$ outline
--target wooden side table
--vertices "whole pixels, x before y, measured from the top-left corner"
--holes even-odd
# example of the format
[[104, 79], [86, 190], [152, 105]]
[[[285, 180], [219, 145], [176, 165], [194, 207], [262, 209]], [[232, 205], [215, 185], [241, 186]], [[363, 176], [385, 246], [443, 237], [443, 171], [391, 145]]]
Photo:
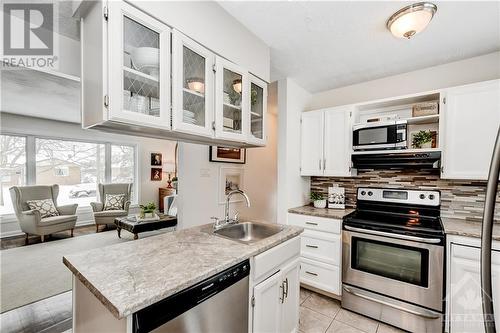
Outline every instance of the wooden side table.
[[175, 194], [175, 189], [173, 188], [159, 188], [159, 210], [160, 212], [164, 212], [164, 197], [169, 196]]

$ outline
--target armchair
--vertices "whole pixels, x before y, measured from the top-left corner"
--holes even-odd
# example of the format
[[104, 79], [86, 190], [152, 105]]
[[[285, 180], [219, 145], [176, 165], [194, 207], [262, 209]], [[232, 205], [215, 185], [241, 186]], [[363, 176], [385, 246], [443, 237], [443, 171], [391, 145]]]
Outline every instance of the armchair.
[[[132, 184], [126, 183], [117, 183], [113, 184], [98, 184], [99, 198], [100, 202], [92, 202], [91, 205], [94, 213], [94, 217], [96, 226], [96, 232], [99, 232], [99, 225], [106, 224], [114, 224], [115, 218], [120, 217], [127, 216], [129, 212]], [[104, 206], [106, 194], [124, 194], [125, 196], [124, 202], [122, 210], [104, 210]]]
[[59, 186], [55, 184], [50, 186], [39, 185], [35, 186], [14, 186], [9, 189], [15, 213], [20, 225], [21, 229], [25, 234], [25, 244], [28, 244], [28, 238], [29, 234], [41, 236], [42, 243], [45, 239], [45, 235], [66, 230], [70, 230], [71, 237], [73, 237], [73, 231], [77, 220], [76, 211], [78, 205], [74, 204], [61, 206], [55, 206], [60, 215], [42, 218], [39, 210], [31, 210], [26, 201], [33, 200], [52, 199], [55, 205], [57, 205], [57, 199], [59, 191]]

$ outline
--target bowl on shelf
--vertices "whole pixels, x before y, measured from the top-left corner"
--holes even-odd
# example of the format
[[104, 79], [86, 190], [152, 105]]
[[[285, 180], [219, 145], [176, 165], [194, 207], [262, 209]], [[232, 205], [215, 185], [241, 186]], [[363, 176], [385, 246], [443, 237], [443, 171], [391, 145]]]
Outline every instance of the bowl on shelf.
[[188, 88], [191, 90], [201, 94], [204, 94], [205, 90], [205, 86], [204, 81], [202, 78], [188, 78], [186, 81]]
[[158, 78], [159, 70], [159, 55], [160, 53], [158, 48], [148, 47], [139, 47], [132, 50], [131, 54], [131, 58], [132, 62], [134, 68], [140, 71], [155, 77]]

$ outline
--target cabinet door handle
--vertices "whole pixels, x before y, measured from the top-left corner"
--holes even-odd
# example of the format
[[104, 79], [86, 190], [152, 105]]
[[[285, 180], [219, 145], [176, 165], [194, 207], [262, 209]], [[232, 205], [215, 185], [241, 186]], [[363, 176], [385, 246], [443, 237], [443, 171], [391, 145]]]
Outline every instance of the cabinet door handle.
[[304, 272], [306, 273], [314, 276], [318, 276], [318, 274], [313, 272], [307, 271]]
[[322, 170], [321, 165], [322, 162], [320, 158], [319, 160], [319, 170]]
[[306, 244], [306, 247], [311, 248], [317, 249], [318, 247], [319, 246]]
[[323, 159], [323, 170], [327, 169], [326, 168], [326, 159]]
[[305, 222], [306, 224], [311, 225], [317, 226], [319, 224], [312, 222]]
[[280, 286], [281, 292], [280, 301], [283, 305], [285, 296], [284, 291], [284, 280]]
[[284, 298], [287, 298], [288, 296], [288, 288], [289, 290], [288, 282], [288, 278], [286, 278], [284, 282], [284, 287], [285, 285], [284, 292]]

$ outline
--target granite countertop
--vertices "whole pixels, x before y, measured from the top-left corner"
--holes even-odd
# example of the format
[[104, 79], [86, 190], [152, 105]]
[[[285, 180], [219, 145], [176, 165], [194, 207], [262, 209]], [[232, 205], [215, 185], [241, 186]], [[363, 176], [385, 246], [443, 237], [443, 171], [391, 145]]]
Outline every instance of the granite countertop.
[[263, 252], [300, 234], [303, 228], [284, 225], [282, 231], [261, 241], [248, 245], [211, 234], [212, 224], [209, 224], [132, 241], [99, 248], [63, 257], [63, 262], [82, 283], [103, 303], [116, 318], [120, 319], [131, 314], [222, 271], [244, 260]]
[[307, 206], [302, 206], [289, 209], [288, 212], [291, 213], [305, 215], [315, 216], [328, 218], [341, 219], [353, 212], [354, 212], [354, 209], [342, 209], [320, 208], [316, 208], [310, 205], [305, 205]]
[[[449, 218], [445, 217], [441, 217], [444, 229], [446, 234], [471, 237], [481, 238], [482, 222], [468, 221], [463, 219]], [[493, 239], [495, 240], [500, 241], [500, 221], [495, 221], [493, 229]]]

